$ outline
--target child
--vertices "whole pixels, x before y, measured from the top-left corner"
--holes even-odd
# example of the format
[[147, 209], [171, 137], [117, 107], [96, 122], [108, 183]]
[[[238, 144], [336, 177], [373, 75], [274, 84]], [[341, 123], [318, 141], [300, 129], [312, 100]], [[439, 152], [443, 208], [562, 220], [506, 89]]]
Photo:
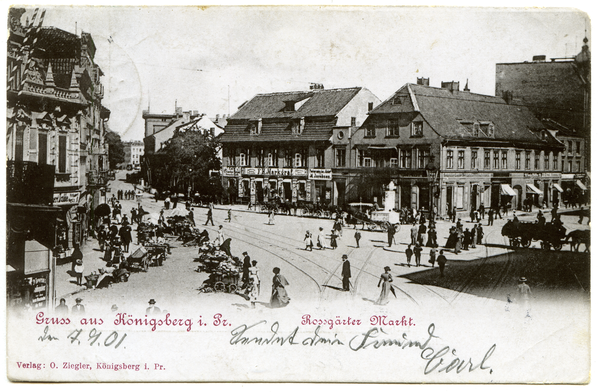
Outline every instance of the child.
[[304, 239], [305, 247], [305, 251], [306, 250], [312, 251], [313, 245], [311, 232], [307, 230]]

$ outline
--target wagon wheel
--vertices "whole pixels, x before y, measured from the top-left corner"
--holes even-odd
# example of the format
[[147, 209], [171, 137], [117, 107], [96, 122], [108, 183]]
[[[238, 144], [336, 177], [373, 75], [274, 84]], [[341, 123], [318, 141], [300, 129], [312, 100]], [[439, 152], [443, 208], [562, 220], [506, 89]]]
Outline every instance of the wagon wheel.
[[522, 236], [520, 241], [522, 246], [522, 247], [527, 248], [531, 245], [531, 239], [529, 238], [523, 237]]
[[230, 284], [229, 287], [229, 293], [234, 293], [236, 292], [238, 288], [236, 284]]
[[561, 241], [557, 241], [553, 243], [553, 246], [555, 250], [560, 251], [562, 249], [562, 245], [563, 245]]
[[368, 223], [368, 230], [373, 231], [375, 231], [377, 229], [377, 225], [373, 223]]
[[225, 290], [225, 286], [223, 282], [216, 282], [214, 286], [214, 290], [217, 292], [224, 292]]

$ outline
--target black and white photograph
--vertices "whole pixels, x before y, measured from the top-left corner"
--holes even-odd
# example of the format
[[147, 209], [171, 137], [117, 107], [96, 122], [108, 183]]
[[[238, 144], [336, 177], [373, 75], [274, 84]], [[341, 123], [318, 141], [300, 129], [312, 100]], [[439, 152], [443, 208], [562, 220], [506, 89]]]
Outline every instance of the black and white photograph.
[[557, 8], [318, 5], [214, 6], [14, 5], [6, 8], [6, 202], [5, 206], [6, 378], [12, 382], [246, 382], [496, 384], [589, 384], [592, 372], [591, 313], [592, 26], [589, 14], [566, 3]]

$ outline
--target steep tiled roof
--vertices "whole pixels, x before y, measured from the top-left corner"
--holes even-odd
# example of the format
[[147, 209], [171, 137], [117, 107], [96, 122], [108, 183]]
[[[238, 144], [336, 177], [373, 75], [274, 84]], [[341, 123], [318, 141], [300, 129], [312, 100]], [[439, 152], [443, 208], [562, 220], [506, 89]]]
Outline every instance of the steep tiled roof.
[[[406, 84], [389, 99], [369, 113], [374, 114], [418, 111], [427, 123], [442, 137], [448, 139], [481, 139], [481, 136], [473, 136], [472, 128], [468, 129], [466, 124], [475, 122], [493, 124], [494, 130], [493, 140], [513, 141], [543, 143], [551, 145], [556, 144], [556, 139], [550, 138], [546, 141], [542, 141], [534, 132], [546, 128], [526, 107], [517, 105], [509, 105], [500, 97], [490, 96], [461, 91], [452, 91], [448, 89], [414, 84]], [[394, 97], [400, 97], [400, 104], [393, 105]]]
[[226, 127], [221, 140], [223, 142], [283, 142], [306, 141], [324, 141], [329, 140], [332, 134], [332, 129], [336, 124], [336, 119], [332, 117], [328, 120], [320, 121], [307, 121], [301, 135], [293, 135], [290, 126], [290, 121], [280, 120], [263, 121], [261, 134], [257, 135], [250, 135], [249, 127], [249, 123], [244, 121], [230, 121]]
[[[360, 87], [349, 88], [286, 92], [281, 92], [265, 94], [259, 94], [243, 105], [237, 113], [230, 117], [230, 120], [242, 119], [275, 118], [297, 118], [313, 116], [331, 116], [335, 115], [360, 91]], [[307, 99], [296, 111], [285, 111], [286, 101], [300, 102]]]

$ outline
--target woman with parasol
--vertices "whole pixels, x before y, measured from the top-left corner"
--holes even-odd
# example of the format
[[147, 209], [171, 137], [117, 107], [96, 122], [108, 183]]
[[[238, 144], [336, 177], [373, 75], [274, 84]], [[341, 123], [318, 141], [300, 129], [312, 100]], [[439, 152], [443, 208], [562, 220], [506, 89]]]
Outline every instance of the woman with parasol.
[[276, 267], [272, 270], [274, 274], [273, 279], [272, 293], [270, 303], [272, 308], [277, 308], [286, 306], [290, 301], [290, 299], [285, 288], [289, 283], [284, 276], [280, 274], [280, 268]]

